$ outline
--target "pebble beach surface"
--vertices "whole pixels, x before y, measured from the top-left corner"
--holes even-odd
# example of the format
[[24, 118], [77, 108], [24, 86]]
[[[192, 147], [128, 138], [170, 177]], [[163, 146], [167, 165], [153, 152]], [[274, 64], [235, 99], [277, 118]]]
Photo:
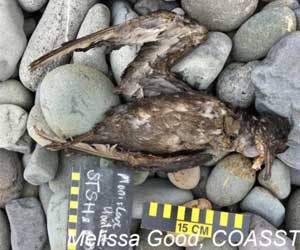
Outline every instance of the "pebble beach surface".
[[[131, 232], [141, 235], [139, 250], [157, 249], [162, 250], [167, 246], [150, 247], [147, 241], [148, 231], [139, 227], [143, 202], [152, 201], [220, 210], [247, 213], [251, 216], [251, 227], [258, 239], [262, 230], [300, 230], [300, 1], [296, 0], [114, 0], [107, 1], [87, 0], [0, 0], [0, 203], [0, 250], [66, 250], [68, 199], [70, 184], [71, 167], [75, 164], [80, 166], [94, 162], [96, 158], [88, 155], [49, 151], [43, 147], [48, 142], [38, 134], [34, 128], [42, 129], [51, 135], [72, 137], [87, 132], [100, 122], [109, 109], [125, 101], [114, 89], [120, 82], [123, 73], [139, 52], [140, 48], [133, 45], [120, 47], [106, 54], [105, 46], [94, 48], [86, 52], [77, 52], [61, 58], [38, 70], [30, 72], [28, 66], [33, 60], [58, 47], [63, 43], [158, 10], [166, 10], [189, 16], [209, 29], [207, 41], [176, 62], [171, 69], [174, 74], [196, 90], [208, 92], [234, 108], [268, 112], [288, 118], [292, 125], [288, 143], [289, 148], [275, 158], [271, 179], [264, 179], [265, 170], [254, 172], [250, 169], [251, 160], [237, 153], [227, 154], [210, 150], [214, 157], [208, 164], [173, 173], [135, 171], [132, 215], [134, 219]], [[185, 246], [187, 250], [205, 249], [254, 250], [300, 250], [300, 237], [292, 244], [292, 234], [283, 236], [287, 243], [280, 248], [275, 244], [277, 239], [271, 238], [270, 247], [250, 245], [235, 247], [226, 244], [218, 249], [209, 238], [202, 241], [202, 248]], [[171, 249], [178, 250], [183, 248], [173, 245]]]

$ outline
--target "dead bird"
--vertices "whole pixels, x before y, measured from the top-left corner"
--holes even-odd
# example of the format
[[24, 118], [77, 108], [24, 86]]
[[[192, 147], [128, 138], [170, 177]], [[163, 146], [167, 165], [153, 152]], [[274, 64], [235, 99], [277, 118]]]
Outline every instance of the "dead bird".
[[138, 45], [142, 46], [138, 55], [125, 71], [121, 79], [120, 93], [132, 99], [146, 97], [117, 107], [111, 110], [103, 121], [96, 125], [94, 129], [78, 137], [65, 139], [51, 137], [42, 131], [37, 131], [40, 135], [50, 141], [49, 149], [57, 150], [69, 148], [102, 157], [127, 163], [131, 168], [146, 169], [158, 169], [162, 171], [172, 171], [195, 166], [210, 160], [210, 156], [200, 151], [204, 149], [211, 148], [217, 151], [238, 152], [248, 157], [256, 158], [253, 164], [253, 169], [258, 170], [264, 162], [269, 176], [272, 162], [276, 154], [282, 152], [285, 148], [290, 127], [286, 119], [268, 114], [263, 114], [258, 117], [236, 112], [214, 97], [196, 93], [186, 84], [177, 78], [171, 73], [170, 68], [177, 60], [203, 42], [207, 36], [207, 29], [186, 17], [179, 16], [170, 12], [162, 11], [128, 21], [121, 25], [108, 28], [68, 43], [34, 61], [30, 66], [32, 70], [42, 66], [49, 62], [74, 51], [85, 51], [96, 46], [106, 45], [111, 49], [118, 48], [125, 45]]
[[128, 21], [123, 24], [105, 29], [73, 41], [67, 42], [61, 47], [51, 52], [32, 62], [30, 66], [31, 70], [41, 67], [51, 61], [75, 51], [86, 51], [94, 47], [99, 46], [106, 45], [108, 52], [113, 49], [117, 49], [125, 45], [133, 45], [142, 46], [136, 58], [126, 69], [121, 78], [119, 92], [129, 98], [136, 97], [152, 96], [164, 93], [173, 93], [183, 91], [187, 91], [191, 89], [187, 84], [175, 77], [169, 68], [180, 58], [189, 52], [194, 48], [206, 40], [208, 32], [206, 28], [186, 17], [180, 16], [168, 11], [159, 11], [146, 16], [142, 16]]
[[[117, 106], [107, 113], [106, 117], [103, 121], [96, 125], [94, 129], [84, 134], [66, 141], [56, 140], [40, 134], [53, 142], [47, 148], [56, 150], [69, 148], [108, 158], [126, 162], [132, 167], [145, 168], [157, 168], [163, 171], [173, 171], [192, 166], [198, 161], [202, 162], [207, 159], [202, 153], [198, 154], [200, 150], [211, 148], [216, 151], [239, 152], [247, 157], [254, 158], [253, 169], [258, 171], [264, 163], [267, 168], [267, 175], [270, 175], [271, 166], [276, 154], [282, 152], [286, 147], [287, 138], [290, 130], [289, 123], [286, 119], [268, 114], [263, 114], [257, 117], [246, 113], [236, 113], [222, 102], [214, 97], [196, 92], [192, 93], [179, 93], [138, 99], [133, 102]], [[104, 144], [117, 145], [121, 150], [105, 147]]]

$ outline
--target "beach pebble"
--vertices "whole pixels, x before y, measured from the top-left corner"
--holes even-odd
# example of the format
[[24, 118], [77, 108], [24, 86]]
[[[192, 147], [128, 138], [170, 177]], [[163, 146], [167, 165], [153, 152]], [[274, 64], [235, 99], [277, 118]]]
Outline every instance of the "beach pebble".
[[149, 171], [134, 171], [133, 179], [134, 183], [135, 186], [140, 185], [145, 182], [149, 175]]
[[[286, 216], [286, 220], [285, 222], [287, 230], [294, 230], [298, 231], [300, 227], [300, 212], [299, 214], [300, 208], [300, 189], [297, 189], [297, 190], [293, 192], [289, 199], [287, 207]], [[297, 236], [295, 243], [297, 243], [295, 245], [296, 249], [300, 249], [300, 238], [298, 233]]]
[[256, 100], [255, 102], [257, 111], [265, 111], [277, 114], [289, 118], [295, 126], [294, 125], [289, 137], [289, 148], [283, 153], [278, 155], [277, 157], [289, 166], [300, 169], [300, 156], [299, 152], [300, 148], [300, 126], [296, 124], [300, 124], [300, 98], [300, 88], [297, 87], [299, 83], [300, 75], [300, 32], [296, 31], [287, 35], [272, 47], [265, 60], [253, 69], [251, 77], [256, 89]]
[[212, 168], [210, 167], [204, 167], [202, 166], [200, 171], [201, 175], [200, 180], [196, 187], [192, 189], [192, 192], [195, 198], [205, 198], [207, 197], [206, 192], [206, 186], [208, 178]]
[[48, 0], [18, 0], [19, 3], [23, 10], [25, 10], [27, 12], [34, 12], [40, 9], [46, 4]]
[[78, 0], [50, 0], [36, 28], [29, 41], [21, 61], [19, 75], [22, 83], [30, 90], [35, 91], [38, 85], [42, 80], [46, 73], [50, 71], [59, 65], [66, 63], [69, 57], [69, 56], [60, 58], [36, 70], [32, 71], [28, 67], [31, 62], [57, 47], [61, 46], [62, 43], [75, 39], [80, 26], [87, 12], [94, 3], [98, 2], [95, 0], [88, 0], [84, 1]]
[[26, 198], [14, 200], [10, 202], [6, 205], [6, 210], [8, 217], [11, 230], [11, 239], [12, 249], [17, 250], [27, 250], [32, 249], [39, 250], [43, 250], [47, 240], [46, 222], [45, 220], [43, 211], [40, 202], [36, 198], [30, 197], [32, 198]]
[[96, 123], [100, 122], [104, 117], [105, 112], [115, 105], [119, 104], [119, 98], [113, 91], [113, 84], [104, 74], [97, 70], [83, 65], [71, 64], [67, 64], [59, 67], [48, 73], [41, 84], [40, 101], [43, 114], [48, 125], [54, 133], [61, 137], [69, 137], [79, 135], [89, 131], [94, 127]]
[[3, 210], [0, 209], [0, 250], [10, 250], [10, 230], [8, 221], [6, 215]]
[[[110, 63], [114, 78], [118, 84], [120, 83], [121, 79], [121, 77], [123, 73], [127, 67], [135, 58], [139, 49], [137, 46], [124, 46], [120, 48], [120, 49], [112, 51], [110, 55]], [[113, 25], [118, 25], [127, 21], [135, 18], [139, 16], [133, 11], [128, 3], [123, 1], [114, 1], [112, 7], [112, 17]]]
[[39, 145], [44, 146], [50, 143], [50, 141], [42, 137], [41, 137], [36, 129], [44, 131], [46, 134], [52, 137], [56, 137], [54, 133], [49, 127], [45, 120], [44, 116], [43, 116], [41, 108], [39, 104], [35, 105], [35, 107], [34, 105], [29, 114], [27, 124], [27, 130], [31, 138], [35, 140]]
[[271, 223], [276, 227], [280, 226], [284, 220], [285, 214], [285, 208], [282, 204], [274, 195], [264, 188], [258, 186], [251, 190], [251, 191], [240, 204], [242, 211], [246, 212], [250, 212], [261, 216], [265, 219]]
[[255, 96], [255, 91], [254, 86], [251, 79], [251, 73], [253, 69], [259, 62], [250, 62], [246, 64], [238, 63], [234, 63], [227, 65], [220, 75], [218, 79], [217, 86], [217, 94], [220, 99], [225, 102], [230, 104], [234, 107], [247, 108], [254, 102]]
[[11, 146], [13, 144], [17, 143], [17, 142], [24, 134], [26, 130], [26, 124], [28, 115], [27, 114], [25, 110], [18, 106], [11, 104], [1, 104], [0, 107], [0, 147], [3, 148]]
[[233, 55], [236, 61], [247, 62], [259, 59], [265, 56], [274, 44], [281, 38], [288, 33], [296, 30], [296, 20], [295, 15], [293, 11], [287, 7], [280, 7], [276, 8], [268, 8], [261, 11], [247, 20], [239, 29], [236, 33], [233, 40]]
[[25, 18], [24, 21], [24, 26], [23, 24], [24, 31], [27, 37], [30, 37], [34, 31], [37, 25], [37, 24], [36, 20], [32, 17], [28, 18]]
[[[102, 4], [95, 4], [88, 12], [82, 24], [78, 33], [77, 38], [81, 38], [82, 37], [103, 29], [109, 27], [110, 21], [110, 11], [106, 5]], [[100, 46], [102, 47], [97, 47], [89, 50], [85, 52], [73, 52], [73, 63], [80, 64], [92, 67], [101, 71], [106, 74], [108, 73], [108, 66], [107, 66], [105, 50], [106, 50], [105, 46]]]
[[23, 27], [24, 19], [22, 11], [18, 5], [17, 0], [0, 0], [0, 14], [1, 12], [0, 21], [0, 30], [1, 34], [0, 43], [0, 81], [4, 81], [8, 79], [13, 75], [17, 68], [19, 60], [21, 57], [26, 46], [27, 40], [26, 36], [24, 32]]
[[181, 59], [172, 67], [172, 71], [179, 75], [185, 81], [192, 86], [198, 89], [206, 89], [216, 78], [221, 71], [228, 57], [232, 47], [232, 43], [229, 37], [223, 33], [219, 32], [210, 32], [208, 36], [208, 40], [204, 43], [200, 45], [189, 54]]
[[23, 86], [19, 81], [15, 80], [6, 80], [8, 81], [1, 82], [0, 85], [0, 104], [13, 104], [21, 107], [27, 110], [31, 108], [33, 104], [33, 96], [30, 91]]
[[0, 208], [3, 208], [5, 204], [11, 200], [19, 197], [22, 191], [23, 185], [22, 165], [17, 153], [10, 151], [5, 150], [0, 148]]
[[178, 3], [175, 1], [154, 0], [137, 0], [137, 1], [134, 6], [134, 10], [141, 15], [146, 15], [159, 10], [168, 10], [170, 11], [177, 7], [178, 7]]
[[[283, 238], [279, 242], [279, 238], [275, 236], [278, 230], [271, 224], [260, 216], [253, 214], [247, 214], [245, 215], [250, 216], [250, 229], [253, 235], [252, 240], [254, 237], [255, 241], [248, 241], [246, 245], [244, 246], [239, 246], [239, 250], [295, 250], [295, 249], [292, 244], [292, 240], [282, 233], [278, 234]], [[268, 240], [262, 236], [265, 235], [263, 234], [268, 235], [269, 240]], [[285, 244], [282, 244], [283, 239], [285, 242]], [[265, 234], [267, 233], [265, 232], [271, 232], [269, 233]]]
[[279, 160], [275, 159], [275, 160], [272, 165], [272, 175], [270, 179], [265, 180], [264, 176], [265, 176], [266, 171], [266, 167], [259, 173], [258, 178], [259, 183], [263, 186], [270, 191], [280, 199], [284, 199], [287, 198], [291, 191], [291, 185], [290, 168], [285, 164]]
[[206, 199], [201, 198], [203, 199], [193, 200], [188, 202], [182, 205], [189, 208], [193, 208], [208, 209], [212, 209], [212, 205], [210, 201]]
[[171, 183], [177, 187], [181, 189], [192, 189], [196, 187], [200, 180], [201, 173], [200, 168], [201, 167], [193, 167], [195, 168], [184, 169], [176, 172], [172, 172], [168, 173], [168, 178]]
[[233, 0], [229, 1], [225, 0], [209, 0], [211, 1], [203, 0], [182, 0], [181, 2], [184, 9], [188, 14], [190, 16], [198, 21], [202, 25], [206, 26], [210, 30], [227, 31], [231, 31], [237, 28], [254, 13], [258, 3], [258, 0]]
[[60, 194], [54, 194], [51, 198], [49, 204], [49, 206], [47, 210], [47, 226], [50, 245], [51, 249], [60, 250], [65, 250], [66, 248], [67, 231], [68, 207], [68, 195]]
[[293, 10], [299, 8], [299, 2], [296, 0], [276, 0], [274, 1], [273, 1], [268, 4], [264, 7], [264, 9], [278, 7], [288, 7]]
[[292, 185], [300, 186], [300, 170], [292, 168], [290, 168], [290, 172], [291, 182]]
[[58, 167], [59, 161], [58, 156], [58, 152], [46, 150], [46, 149], [38, 145], [37, 145], [34, 151], [33, 152], [29, 162], [25, 169], [24, 174], [24, 179], [30, 183], [34, 185], [40, 185], [44, 183], [46, 183], [53, 179], [54, 179]]
[[48, 183], [45, 184], [41, 184], [43, 185], [38, 186], [39, 190], [39, 198], [41, 202], [43, 209], [46, 215], [48, 207], [51, 198], [54, 193], [53, 193], [49, 187]]
[[231, 154], [220, 161], [212, 171], [208, 178], [206, 187], [206, 191], [208, 199], [218, 206], [229, 206], [237, 203], [243, 199], [251, 189], [255, 182], [256, 174], [251, 168], [251, 161], [247, 158], [239, 154]]
[[31, 138], [27, 132], [25, 132], [23, 136], [15, 143], [8, 145], [5, 148], [6, 150], [18, 152], [23, 154], [27, 154], [31, 153], [32, 149], [32, 142], [33, 142]]
[[141, 185], [134, 187], [133, 210], [133, 218], [140, 219], [142, 216], [142, 207], [145, 202], [156, 201], [160, 203], [170, 203], [176, 205], [182, 204], [188, 201], [193, 200], [193, 194], [188, 190], [182, 190], [175, 187], [167, 180], [156, 178], [149, 179]]

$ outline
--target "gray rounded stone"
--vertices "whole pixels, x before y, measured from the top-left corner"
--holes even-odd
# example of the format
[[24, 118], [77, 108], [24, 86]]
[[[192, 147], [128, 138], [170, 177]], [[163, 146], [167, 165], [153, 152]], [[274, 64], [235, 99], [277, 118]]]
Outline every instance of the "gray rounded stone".
[[264, 7], [264, 9], [278, 7], [286, 7], [284, 6], [288, 7], [293, 10], [299, 8], [299, 2], [296, 0], [276, 0], [274, 1], [273, 1], [268, 4]]
[[39, 191], [39, 198], [41, 202], [43, 209], [46, 215], [48, 207], [51, 198], [54, 193], [50, 189], [48, 184], [43, 184], [39, 186], [38, 185]]
[[142, 207], [145, 202], [156, 201], [160, 203], [170, 203], [174, 205], [184, 204], [188, 201], [194, 200], [191, 191], [187, 190], [182, 190], [175, 187], [167, 180], [157, 178], [149, 179], [141, 185], [134, 187], [133, 210], [133, 218], [141, 219], [142, 215]]
[[199, 46], [173, 66], [171, 70], [183, 78], [182, 79], [192, 86], [198, 89], [206, 89], [216, 78], [221, 71], [230, 53], [232, 46], [231, 40], [228, 36], [223, 33], [219, 32], [210, 32], [208, 36], [208, 40], [204, 43]]
[[19, 3], [23, 10], [27, 11], [28, 12], [33, 12], [37, 11], [43, 7], [47, 2], [49, 0], [18, 0]]
[[274, 44], [281, 38], [288, 33], [296, 30], [296, 20], [295, 15], [293, 11], [287, 7], [280, 7], [276, 8], [268, 8], [259, 12], [246, 21], [239, 29], [236, 33], [233, 40], [233, 54], [234, 58], [238, 61], [246, 62], [256, 60], [261, 58], [265, 56]]
[[0, 17], [0, 30], [1, 34], [0, 43], [0, 81], [4, 81], [10, 78], [14, 73], [17, 69], [19, 61], [21, 57], [26, 46], [27, 40], [26, 36], [24, 32], [23, 27], [24, 19], [22, 11], [18, 5], [16, 0], [1, 0], [0, 9], [1, 16]]
[[[103, 29], [109, 27], [111, 17], [109, 8], [103, 4], [95, 4], [88, 12], [82, 24], [78, 33], [77, 38], [81, 38], [82, 37]], [[73, 52], [73, 63], [80, 64], [92, 67], [101, 71], [106, 74], [108, 73], [108, 68], [106, 60], [106, 56], [105, 52], [106, 50], [105, 46], [100, 46], [102, 47], [97, 47], [89, 50], [85, 52]]]
[[220, 99], [225, 102], [230, 104], [234, 107], [246, 108], [250, 106], [254, 102], [255, 96], [255, 89], [251, 79], [251, 73], [253, 69], [259, 62], [251, 62], [247, 64], [235, 63], [229, 64], [222, 72], [219, 77], [217, 84], [217, 94]]
[[[127, 67], [135, 58], [139, 49], [137, 46], [124, 46], [120, 48], [120, 49], [112, 51], [110, 55], [110, 63], [114, 78], [118, 84], [120, 83], [121, 79], [121, 77], [123, 73]], [[112, 17], [113, 25], [118, 25], [124, 23], [124, 22], [135, 18], [138, 17], [137, 13], [133, 11], [128, 3], [124, 1], [114, 1], [112, 5]]]
[[[297, 190], [293, 192], [289, 199], [287, 207], [286, 216], [286, 220], [285, 222], [287, 230], [296, 230], [298, 231], [300, 227], [300, 212], [299, 214], [300, 208], [300, 189], [297, 189]], [[296, 249], [300, 249], [300, 240], [299, 235], [296, 239], [295, 244]]]
[[300, 186], [300, 171], [299, 169], [291, 168], [290, 167], [290, 171], [291, 183], [293, 185]]
[[10, 250], [10, 230], [8, 221], [5, 213], [3, 212], [5, 211], [0, 210], [0, 250]]
[[266, 168], [265, 168], [259, 173], [258, 180], [260, 184], [270, 191], [280, 199], [284, 199], [288, 197], [291, 191], [291, 185], [290, 168], [285, 164], [279, 160], [276, 159], [273, 163], [272, 166], [272, 175], [270, 179], [265, 180], [264, 176], [266, 172]]
[[40, 202], [36, 198], [30, 197], [32, 198], [26, 198], [14, 200], [9, 202], [6, 206], [6, 210], [8, 217], [11, 230], [11, 239], [12, 249], [17, 250], [26, 250], [31, 249], [42, 250], [46, 244], [47, 240], [46, 222], [44, 216], [44, 214]]
[[36, 28], [29, 41], [21, 61], [19, 72], [20, 79], [24, 86], [33, 91], [35, 91], [47, 72], [48, 72], [60, 65], [66, 63], [70, 56], [60, 58], [36, 70], [32, 71], [28, 67], [31, 62], [56, 48], [61, 46], [62, 43], [75, 39], [81, 24], [90, 7], [95, 4], [98, 0], [88, 0], [84, 1], [80, 0], [50, 0]]
[[22, 165], [17, 153], [10, 151], [5, 150], [0, 148], [0, 208], [3, 208], [6, 203], [13, 199], [17, 198], [21, 195], [23, 184]]
[[160, 10], [166, 10], [170, 11], [177, 7], [178, 7], [178, 3], [175, 1], [154, 0], [153, 0], [137, 0], [137, 1], [134, 6], [135, 11], [141, 15], [147, 15], [153, 12]]
[[284, 220], [285, 214], [285, 208], [282, 204], [274, 195], [264, 188], [257, 186], [248, 194], [242, 202], [240, 206], [242, 211], [249, 212], [259, 215], [271, 223], [276, 227], [280, 226]]
[[23, 154], [27, 154], [31, 153], [32, 147], [32, 140], [28, 133], [26, 131], [23, 136], [15, 143], [9, 145], [3, 148], [10, 151], [13, 151], [18, 152]]
[[11, 104], [3, 104], [1, 105], [0, 106], [0, 147], [4, 148], [7, 147], [11, 146], [13, 144], [17, 143], [19, 139], [23, 136], [26, 130], [26, 124], [28, 115], [27, 114], [25, 110], [18, 106]]
[[62, 194], [54, 194], [51, 198], [49, 204], [49, 206], [47, 212], [47, 226], [49, 238], [50, 245], [51, 249], [60, 250], [65, 250], [66, 248], [67, 231], [68, 207], [68, 195]]
[[31, 110], [28, 117], [27, 125], [27, 129], [28, 133], [32, 139], [34, 139], [39, 145], [44, 146], [50, 143], [50, 141], [42, 137], [41, 137], [36, 129], [44, 131], [46, 134], [52, 137], [56, 137], [55, 136], [54, 132], [50, 129], [42, 113], [41, 109], [40, 104], [36, 104]]
[[220, 161], [212, 171], [208, 178], [206, 188], [206, 192], [208, 199], [218, 206], [229, 206], [237, 203], [243, 199], [251, 189], [255, 182], [256, 177], [256, 173], [251, 168], [251, 161], [245, 157], [239, 154], [231, 154]]
[[33, 152], [29, 162], [25, 169], [24, 174], [24, 179], [30, 183], [34, 185], [41, 185], [41, 184], [49, 182], [50, 180], [54, 179], [58, 166], [59, 163], [58, 152], [46, 150], [46, 149], [38, 145], [37, 145], [34, 151]]
[[31, 92], [22, 85], [19, 81], [15, 80], [8, 80], [1, 83], [0, 84], [0, 104], [13, 104], [21, 107], [27, 110], [31, 108], [33, 104], [33, 97]]
[[[292, 244], [292, 240], [286, 236], [281, 233], [280, 232], [280, 237], [282, 237], [285, 242], [285, 245], [281, 246], [281, 241], [279, 244], [279, 239], [276, 237], [277, 229], [271, 224], [260, 216], [253, 214], [245, 214], [249, 216], [250, 216], [250, 229], [253, 233], [254, 231], [254, 235], [255, 236], [251, 237], [256, 239], [257, 244], [252, 241], [248, 241], [246, 245], [244, 247], [243, 245], [239, 246], [239, 250], [295, 250], [294, 246]], [[271, 237], [267, 237], [270, 239], [266, 240], [263, 236], [267, 231], [271, 232]], [[261, 242], [265, 244], [265, 246], [259, 243]]]
[[[272, 47], [265, 60], [253, 70], [251, 77], [256, 89], [256, 94], [255, 106], [258, 111], [263, 111], [277, 114], [281, 116], [289, 118], [292, 124], [300, 124], [300, 97], [300, 88], [298, 88], [300, 76], [300, 32], [296, 31], [287, 35]], [[290, 134], [289, 135], [289, 148], [284, 153], [277, 155], [278, 158], [288, 165], [295, 168], [299, 168], [300, 156], [300, 126], [293, 126]]]
[[79, 135], [89, 131], [94, 127], [96, 123], [100, 122], [104, 117], [105, 112], [119, 103], [119, 98], [113, 91], [113, 85], [109, 79], [104, 74], [97, 70], [83, 65], [70, 64], [61, 66], [47, 74], [41, 85], [40, 100], [42, 111], [46, 121], [49, 126], [54, 133], [61, 137], [69, 137]]
[[201, 24], [208, 27], [209, 30], [227, 31], [225, 32], [231, 31], [237, 28], [254, 13], [258, 3], [258, 0], [230, 0], [232, 1], [224, 0], [181, 0], [182, 6], [187, 13]]

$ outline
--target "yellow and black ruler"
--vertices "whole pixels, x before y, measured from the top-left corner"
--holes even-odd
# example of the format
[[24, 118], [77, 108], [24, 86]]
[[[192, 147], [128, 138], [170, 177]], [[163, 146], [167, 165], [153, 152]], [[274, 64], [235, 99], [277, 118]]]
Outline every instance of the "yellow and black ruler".
[[[205, 238], [212, 238], [214, 234], [220, 230], [226, 231], [219, 236], [225, 238], [234, 230], [238, 230], [245, 236], [249, 235], [250, 227], [250, 217], [247, 215], [224, 212], [205, 209], [193, 208], [189, 208], [182, 206], [174, 206], [170, 204], [160, 204], [156, 202], [151, 202], [143, 205], [142, 227], [149, 229], [157, 229], [163, 231], [173, 232], [179, 234], [191, 235], [195, 234]], [[232, 239], [239, 242], [240, 234], [234, 234]]]
[[117, 247], [119, 246], [109, 247], [107, 240], [112, 234], [117, 235], [126, 234], [130, 234], [130, 229], [132, 209], [132, 196], [133, 180], [132, 171], [125, 168], [111, 167], [100, 167], [99, 157], [93, 162], [86, 161], [79, 166], [74, 166], [72, 170], [69, 203], [68, 223], [67, 244], [67, 250], [104, 249], [120, 249], [124, 250], [130, 247]]

